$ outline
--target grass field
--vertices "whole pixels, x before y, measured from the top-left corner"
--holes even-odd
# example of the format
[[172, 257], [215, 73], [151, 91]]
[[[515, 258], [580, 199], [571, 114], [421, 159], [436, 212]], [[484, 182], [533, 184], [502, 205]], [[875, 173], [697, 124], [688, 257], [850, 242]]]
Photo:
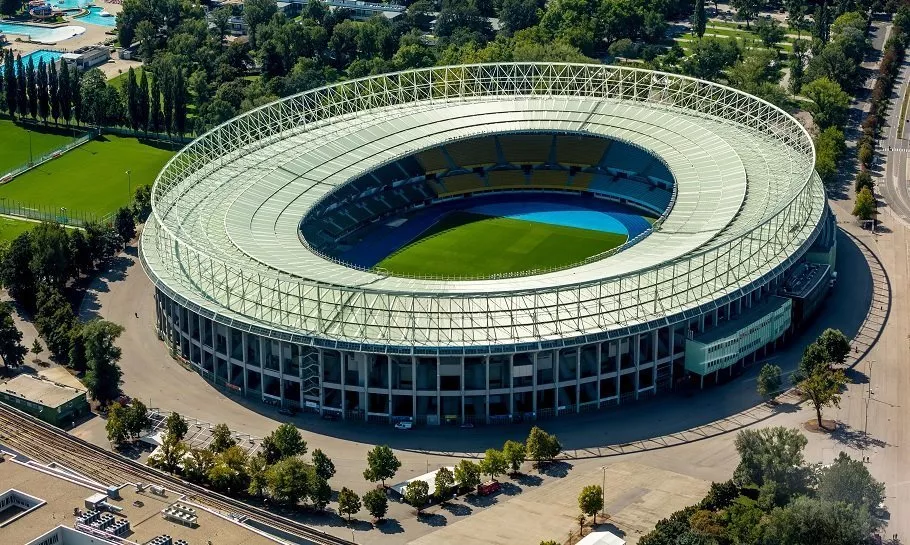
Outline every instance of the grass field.
[[133, 191], [139, 186], [151, 184], [168, 159], [175, 153], [166, 146], [147, 145], [134, 138], [124, 138], [113, 135], [105, 135], [35, 168], [5, 184], [0, 187], [0, 199], [9, 199], [8, 204], [15, 201], [28, 205], [53, 209], [66, 207], [70, 216], [86, 213], [101, 216], [114, 211], [131, 201]]
[[[15, 168], [28, 162], [30, 157], [29, 152], [31, 139], [31, 153], [33, 157], [37, 158], [74, 140], [72, 130], [38, 127], [27, 129], [4, 118], [0, 121], [0, 163], [0, 176]], [[76, 137], [81, 136], [78, 132]]]
[[14, 239], [22, 233], [31, 229], [38, 225], [38, 223], [34, 222], [16, 220], [5, 217], [0, 217], [0, 241], [6, 242]]
[[492, 217], [461, 212], [449, 215], [420, 237], [381, 261], [377, 266], [394, 274], [474, 277], [570, 265], [596, 254], [618, 246], [626, 241], [626, 235], [499, 217]]

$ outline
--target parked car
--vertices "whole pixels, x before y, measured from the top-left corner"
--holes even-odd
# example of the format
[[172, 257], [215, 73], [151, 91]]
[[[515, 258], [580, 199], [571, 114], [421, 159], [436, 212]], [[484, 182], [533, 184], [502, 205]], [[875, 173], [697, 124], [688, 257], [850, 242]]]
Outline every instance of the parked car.
[[400, 421], [395, 424], [395, 429], [402, 430], [409, 430], [413, 429], [413, 422], [411, 421]]
[[484, 496], [488, 496], [497, 492], [501, 489], [501, 483], [497, 481], [488, 481], [477, 486], [477, 494]]

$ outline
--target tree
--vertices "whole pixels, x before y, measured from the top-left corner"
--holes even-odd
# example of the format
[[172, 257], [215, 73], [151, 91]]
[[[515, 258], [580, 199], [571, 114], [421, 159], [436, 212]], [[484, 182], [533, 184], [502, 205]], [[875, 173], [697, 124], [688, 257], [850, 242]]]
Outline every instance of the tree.
[[756, 430], [744, 430], [739, 432], [735, 440], [735, 445], [740, 457], [740, 462], [734, 473], [734, 482], [739, 485], [755, 485], [760, 487], [767, 482], [774, 482], [778, 487], [778, 494], [785, 499], [806, 491], [810, 483], [811, 469], [804, 463], [803, 452], [808, 440], [797, 430], [780, 427], [773, 427]]
[[419, 479], [408, 482], [403, 495], [404, 500], [409, 504], [416, 508], [419, 515], [429, 498], [429, 483]]
[[368, 468], [364, 472], [364, 478], [371, 482], [375, 482], [380, 481], [383, 487], [385, 486], [385, 480], [393, 478], [401, 464], [389, 446], [383, 445], [377, 445], [368, 452], [367, 459]]
[[53, 118], [56, 125], [59, 121], [61, 111], [59, 81], [59, 77], [56, 66], [56, 63], [50, 63], [48, 70], [48, 90], [50, 106], [50, 114]]
[[809, 399], [815, 409], [819, 428], [823, 428], [822, 419], [822, 408], [830, 406], [839, 407], [840, 393], [845, 387], [848, 381], [846, 376], [842, 370], [828, 367], [821, 367], [817, 369], [798, 385], [799, 390]]
[[82, 122], [83, 118], [83, 111], [82, 76], [75, 67], [72, 67], [70, 73], [70, 79], [69, 77], [72, 109], [72, 115], [77, 124]]
[[531, 430], [525, 443], [527, 451], [527, 457], [534, 461], [534, 466], [540, 469], [540, 465], [542, 461], [552, 462], [562, 449], [561, 445], [555, 436], [547, 433], [535, 425]]
[[344, 486], [338, 494], [338, 510], [341, 515], [346, 515], [350, 522], [352, 515], [356, 514], [361, 508], [361, 501], [358, 495], [352, 490]]
[[705, 32], [707, 19], [705, 9], [705, 0], [695, 0], [695, 11], [693, 17], [693, 33], [700, 39], [702, 38]]
[[39, 63], [36, 76], [36, 85], [38, 114], [46, 125], [50, 112], [50, 105], [47, 68], [46, 64], [43, 59]]
[[42, 345], [37, 338], [35, 338], [31, 350], [35, 358], [35, 362], [39, 361], [39, 356], [43, 351]]
[[517, 473], [520, 469], [526, 458], [526, 449], [524, 443], [512, 440], [507, 440], [503, 446], [502, 452], [507, 462], [512, 473]]
[[801, 32], [808, 27], [806, 18], [807, 14], [807, 9], [806, 0], [785, 0], [784, 4], [787, 12], [787, 22], [789, 29], [797, 31], [797, 38], [801, 40]]
[[122, 372], [117, 364], [121, 356], [121, 349], [113, 344], [123, 331], [121, 326], [104, 320], [96, 319], [83, 325], [81, 331], [85, 346], [87, 365], [87, 370], [84, 381], [89, 394], [92, 398], [105, 405], [118, 396], [120, 392], [119, 386]]
[[[216, 459], [214, 454], [207, 449], [193, 448], [188, 451], [183, 461], [183, 472], [187, 479], [192, 482], [205, 484], [209, 481], [209, 477], [212, 473], [216, 465]], [[219, 473], [215, 472], [216, 478], [220, 478]]]
[[370, 514], [377, 522], [382, 520], [388, 511], [388, 499], [384, 491], [380, 489], [372, 489], [363, 495], [363, 505]]
[[790, 91], [795, 95], [801, 92], [803, 81], [803, 77], [805, 70], [805, 61], [808, 48], [805, 40], [798, 39], [792, 43], [792, 55], [790, 58]]
[[740, 494], [740, 489], [731, 479], [722, 483], [712, 482], [708, 493], [699, 504], [701, 508], [713, 511], [717, 511], [721, 509], [725, 509], [734, 503]]
[[869, 188], [864, 188], [857, 194], [852, 214], [859, 219], [866, 221], [873, 219], [877, 215], [875, 198]]
[[249, 476], [247, 469], [249, 460], [245, 451], [235, 444], [215, 456], [215, 464], [211, 469], [207, 478], [212, 487], [219, 492], [230, 494], [248, 490], [249, 484]]
[[[152, 423], [148, 413], [148, 409], [142, 401], [138, 400], [134, 400], [125, 410], [125, 419], [127, 430], [131, 437], [138, 437], [143, 430], [150, 428]], [[183, 439], [181, 437], [177, 437], [178, 441]]]
[[311, 478], [311, 483], [308, 496], [314, 508], [320, 511], [324, 511], [325, 508], [331, 500], [332, 496], [332, 491], [330, 486], [326, 480], [316, 475], [314, 469]]
[[45, 287], [60, 290], [64, 288], [73, 271], [69, 249], [69, 236], [61, 225], [49, 222], [42, 222], [30, 232], [30, 239], [32, 247], [32, 258], [30, 264], [36, 281]]
[[246, 492], [253, 496], [262, 496], [264, 491], [267, 486], [266, 475], [266, 471], [269, 466], [264, 457], [260, 453], [250, 457], [247, 464], [247, 471], [249, 478], [249, 484]]
[[588, 485], [582, 489], [578, 497], [578, 504], [580, 509], [583, 514], [593, 517], [593, 523], [596, 524], [596, 513], [604, 508], [604, 492], [600, 485]]
[[266, 481], [270, 496], [278, 502], [289, 505], [295, 505], [308, 494], [308, 474], [305, 463], [298, 458], [293, 456], [279, 460], [266, 470]]
[[82, 75], [80, 84], [81, 110], [81, 116], [84, 121], [99, 126], [109, 125], [119, 122], [123, 115], [123, 106], [120, 93], [114, 88], [107, 85], [106, 76], [98, 69], [91, 69]]
[[496, 449], [491, 448], [486, 451], [483, 459], [481, 460], [480, 464], [481, 474], [489, 475], [491, 479], [495, 479], [496, 476], [503, 474], [508, 470], [508, 462], [502, 452]]
[[18, 236], [11, 242], [0, 263], [0, 280], [12, 298], [21, 304], [27, 311], [35, 311], [36, 287], [36, 281], [31, 266], [33, 258], [33, 252], [30, 232], [24, 232]]
[[6, 368], [17, 368], [23, 364], [27, 350], [21, 343], [23, 335], [17, 328], [12, 316], [13, 308], [9, 302], [0, 302], [0, 355]]
[[871, 146], [864, 142], [858, 147], [857, 157], [859, 161], [864, 168], [871, 168], [874, 155], [874, 151]]
[[885, 485], [873, 478], [863, 462], [850, 458], [845, 452], [841, 452], [832, 464], [820, 470], [817, 490], [819, 499], [825, 501], [846, 503], [872, 514], [885, 499]]
[[773, 543], [777, 545], [803, 545], [809, 543], [823, 543], [827, 545], [853, 545], [866, 542], [873, 531], [873, 525], [869, 514], [846, 503], [836, 503], [805, 497], [799, 497], [785, 507], [773, 509], [765, 523], [764, 536], [764, 543]]
[[22, 6], [22, 2], [19, 0], [2, 0], [0, 3], [0, 14], [10, 16], [12, 16], [16, 14]]
[[72, 116], [72, 102], [73, 98], [72, 93], [72, 80], [70, 70], [67, 64], [63, 63], [61, 67], [59, 86], [59, 92], [60, 114], [66, 124], [68, 124]]
[[467, 460], [462, 460], [455, 466], [454, 475], [455, 480], [462, 489], [466, 489], [470, 491], [474, 490], [481, 482], [480, 476], [481, 474], [479, 465], [473, 461]]
[[455, 484], [455, 480], [453, 472], [446, 467], [442, 467], [436, 472], [435, 479], [435, 494], [437, 498], [443, 499], [447, 497], [450, 488]]
[[[4, 71], [3, 73], [6, 108], [9, 113], [11, 118], [15, 119], [18, 104], [17, 99], [18, 94], [17, 83], [14, 60], [11, 50], [6, 50], [4, 57]], [[6, 2], [11, 0], [2, 0]]]
[[125, 410], [120, 404], [115, 402], [111, 404], [108, 411], [107, 420], [105, 427], [107, 433], [107, 437], [110, 443], [114, 445], [118, 445], [124, 441], [128, 435], [128, 429], [126, 421]]
[[85, 340], [82, 334], [82, 326], [80, 322], [76, 321], [73, 328], [70, 331], [70, 348], [67, 354], [67, 359], [71, 368], [78, 372], [84, 372], [87, 368], [87, 358], [86, 353]]
[[123, 244], [127, 243], [135, 237], [136, 233], [136, 229], [135, 220], [132, 212], [129, 207], [123, 206], [118, 209], [114, 217], [114, 228], [118, 234]]
[[253, 49], [257, 48], [258, 44], [256, 39], [258, 27], [271, 19], [276, 12], [277, 8], [274, 2], [267, 0], [249, 0], [244, 2], [243, 9], [243, 16], [247, 27], [250, 40], [250, 44]]
[[716, 80], [722, 75], [724, 70], [734, 64], [742, 56], [735, 40], [729, 40], [710, 37], [699, 40], [692, 46], [691, 55], [685, 58], [680, 67], [684, 74], [701, 79]]
[[526, 28], [534, 26], [538, 21], [538, 0], [502, 0], [499, 4], [498, 16], [500, 23], [502, 29], [511, 34]]
[[184, 443], [176, 439], [176, 437], [169, 435], [165, 435], [163, 439], [159, 452], [159, 456], [153, 463], [154, 465], [172, 473], [176, 472], [188, 449]]
[[584, 513], [580, 513], [576, 518], [577, 523], [578, 522], [580, 529], [579, 534], [583, 536], [584, 530], [584, 526], [587, 521], [586, 515]]
[[815, 342], [821, 347], [825, 354], [826, 361], [837, 364], [844, 364], [851, 350], [850, 342], [844, 334], [839, 330], [831, 328], [827, 328], [818, 338]]
[[211, 450], [215, 453], [221, 453], [236, 445], [236, 442], [232, 436], [230, 429], [224, 422], [216, 425], [212, 428], [211, 441], [209, 448]]
[[16, 76], [16, 101], [20, 119], [24, 118], [29, 112], [29, 108], [27, 94], [28, 88], [26, 70], [22, 60], [21, 55], [16, 55], [16, 66], [15, 70]]
[[136, 37], [140, 43], [139, 52], [144, 63], [149, 64], [152, 62], [156, 48], [157, 36], [157, 31], [153, 24], [147, 20], [142, 20], [136, 27]]
[[139, 82], [137, 86], [136, 111], [136, 116], [137, 128], [147, 132], [149, 123], [150, 100], [149, 96], [150, 92], [150, 86], [147, 75], [147, 71], [143, 70], [140, 76]]
[[312, 460], [317, 475], [321, 478], [327, 481], [333, 476], [335, 475], [336, 470], [332, 460], [321, 451], [321, 449], [315, 449], [312, 454]]
[[182, 70], [178, 69], [175, 78], [173, 88], [174, 127], [175, 131], [178, 135], [182, 136], [186, 133], [187, 113], [187, 108], [188, 102], [186, 81]]
[[757, 392], [763, 397], [771, 399], [775, 397], [780, 391], [782, 385], [781, 370], [779, 366], [767, 362], [762, 368], [759, 374], [757, 382]]
[[874, 190], [874, 183], [871, 175], [869, 171], [865, 170], [862, 170], [857, 173], [855, 180], [854, 187], [856, 192], [860, 191], [864, 188], [868, 188], [870, 192]]
[[730, 5], [736, 9], [738, 18], [746, 21], [746, 28], [749, 29], [750, 21], [757, 16], [763, 4], [763, 0], [731, 0]]
[[36, 70], [33, 56], [28, 56], [28, 63], [26, 67], [26, 86], [28, 98], [28, 111], [33, 120], [38, 116], [38, 98], [37, 89]]
[[782, 42], [785, 37], [785, 32], [776, 19], [769, 17], [761, 17], [756, 23], [755, 32], [759, 37], [767, 48], [776, 50], [777, 43]]
[[126, 85], [127, 89], [127, 110], [129, 123], [133, 130], [137, 130], [139, 127], [139, 90], [134, 71], [132, 67], [129, 67], [127, 74], [127, 81]]
[[284, 423], [263, 440], [262, 445], [264, 455], [268, 463], [272, 464], [280, 460], [291, 457], [305, 454], [307, 451], [307, 444], [303, 439], [298, 429], [292, 424], [288, 423]]
[[831, 126], [841, 126], [845, 121], [850, 102], [850, 96], [842, 90], [839, 84], [826, 77], [822, 77], [809, 83], [802, 87], [802, 94], [813, 101], [809, 108], [817, 125], [823, 128]]
[[155, 132], [164, 132], [165, 128], [164, 116], [162, 110], [162, 103], [163, 103], [161, 82], [160, 78], [153, 78], [150, 99], [150, 127]]
[[165, 427], [166, 433], [174, 435], [179, 440], [183, 440], [188, 432], [188, 425], [185, 419], [177, 412], [172, 412], [167, 418], [165, 422]]
[[94, 266], [93, 258], [84, 231], [79, 229], [73, 229], [69, 231], [69, 252], [73, 269], [73, 276], [77, 277], [81, 274], [85, 274], [91, 271]]

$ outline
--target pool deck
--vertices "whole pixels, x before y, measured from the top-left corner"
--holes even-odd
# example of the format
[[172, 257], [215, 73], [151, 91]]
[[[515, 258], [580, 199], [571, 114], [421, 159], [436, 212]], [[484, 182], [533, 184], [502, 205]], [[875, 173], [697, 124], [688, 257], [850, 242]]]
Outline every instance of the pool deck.
[[[65, 24], [82, 26], [87, 30], [82, 34], [55, 44], [30, 43], [17, 41], [15, 35], [9, 35], [10, 44], [2, 49], [10, 48], [16, 54], [24, 55], [39, 50], [52, 50], [64, 52], [71, 51], [84, 46], [101, 44], [112, 36], [105, 33], [113, 29], [109, 27], [104, 27], [80, 22], [79, 18], [69, 17]], [[110, 61], [98, 67], [109, 79], [115, 77], [121, 73], [126, 72], [129, 68], [141, 66], [141, 61], [125, 61], [113, 56]], [[111, 4], [96, 0], [94, 5], [114, 14], [118, 13], [122, 10], [122, 6], [118, 4]]]

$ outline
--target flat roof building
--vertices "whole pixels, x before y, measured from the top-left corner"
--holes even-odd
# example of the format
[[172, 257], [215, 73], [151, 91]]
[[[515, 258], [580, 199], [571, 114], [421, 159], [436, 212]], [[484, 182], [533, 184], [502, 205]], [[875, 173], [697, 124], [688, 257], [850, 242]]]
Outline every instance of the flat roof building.
[[25, 374], [21, 374], [0, 386], [0, 401], [21, 410], [55, 426], [67, 426], [77, 418], [88, 413], [90, 409], [86, 397], [86, 390], [69, 386], [43, 378]]

